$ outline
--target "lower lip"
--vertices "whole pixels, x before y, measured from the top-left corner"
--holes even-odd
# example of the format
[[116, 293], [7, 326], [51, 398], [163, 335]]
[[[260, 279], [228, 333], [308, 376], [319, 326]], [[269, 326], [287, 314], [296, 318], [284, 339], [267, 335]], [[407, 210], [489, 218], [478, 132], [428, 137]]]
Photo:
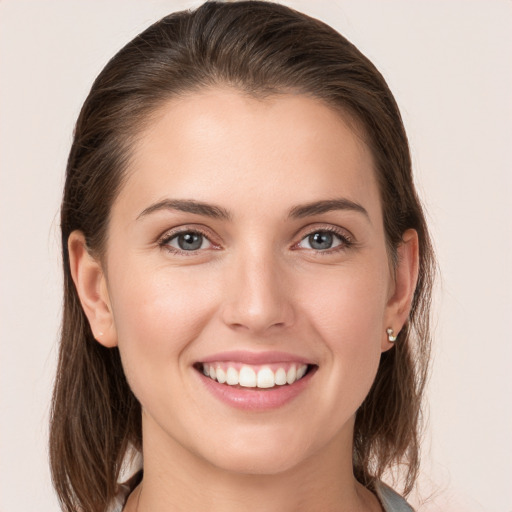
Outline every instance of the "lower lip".
[[293, 400], [307, 388], [315, 372], [316, 367], [309, 371], [304, 377], [290, 385], [276, 386], [272, 388], [263, 389], [255, 388], [242, 388], [221, 384], [197, 371], [196, 372], [208, 391], [212, 393], [216, 398], [229, 405], [238, 409], [260, 411], [275, 409], [283, 406]]

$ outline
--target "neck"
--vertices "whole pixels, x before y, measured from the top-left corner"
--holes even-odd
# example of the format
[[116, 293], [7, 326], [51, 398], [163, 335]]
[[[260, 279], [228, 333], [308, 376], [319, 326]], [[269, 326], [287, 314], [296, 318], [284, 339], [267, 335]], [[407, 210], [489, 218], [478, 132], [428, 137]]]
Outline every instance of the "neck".
[[151, 431], [151, 435], [144, 435], [144, 478], [138, 489], [132, 493], [125, 509], [126, 512], [175, 512], [179, 511], [196, 512], [207, 510], [211, 512], [254, 512], [264, 510], [268, 512], [297, 512], [301, 511], [346, 512], [381, 510], [375, 497], [355, 480], [352, 469], [352, 450], [351, 437], [347, 438], [347, 432], [335, 439], [320, 452], [296, 466], [274, 474], [252, 474], [235, 472], [220, 468], [191, 452], [162, 432]]

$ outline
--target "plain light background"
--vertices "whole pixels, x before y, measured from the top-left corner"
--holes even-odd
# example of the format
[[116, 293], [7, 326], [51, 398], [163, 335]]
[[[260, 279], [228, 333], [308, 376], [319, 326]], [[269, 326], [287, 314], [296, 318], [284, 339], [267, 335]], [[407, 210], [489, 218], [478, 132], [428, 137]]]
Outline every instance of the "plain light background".
[[[283, 2], [329, 23], [355, 43], [382, 71], [399, 103], [409, 135], [419, 191], [426, 205], [442, 273], [436, 293], [434, 362], [428, 393], [430, 412], [423, 457], [424, 465], [419, 487], [423, 500], [413, 495], [411, 502], [426, 512], [510, 512], [512, 508], [512, 150], [512, 2], [505, 0], [422, 1], [414, 0], [288, 1]], [[48, 410], [55, 367], [60, 316], [61, 294], [58, 212], [65, 165], [75, 118], [92, 82], [107, 60], [135, 35], [166, 13], [199, 4], [191, 1], [80, 1], [0, 0], [0, 512], [42, 512], [59, 510], [49, 478], [47, 455]]]

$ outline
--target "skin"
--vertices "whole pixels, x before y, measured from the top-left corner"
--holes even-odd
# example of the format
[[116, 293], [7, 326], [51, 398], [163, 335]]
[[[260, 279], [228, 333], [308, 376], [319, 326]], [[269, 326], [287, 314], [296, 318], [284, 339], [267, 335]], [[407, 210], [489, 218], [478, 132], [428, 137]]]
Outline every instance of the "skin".
[[[126, 511], [203, 511], [334, 511], [381, 510], [374, 495], [355, 481], [352, 471], [352, 437], [356, 410], [367, 395], [376, 374], [381, 352], [390, 348], [385, 331], [391, 326], [397, 334], [406, 320], [417, 277], [418, 244], [415, 231], [405, 232], [396, 270], [389, 267], [379, 194], [370, 150], [340, 114], [317, 100], [300, 95], [284, 94], [260, 100], [227, 88], [216, 88], [175, 99], [163, 106], [140, 137], [132, 158], [128, 178], [112, 208], [106, 251], [100, 262], [86, 251], [82, 233], [74, 231], [69, 241], [72, 272], [82, 303], [98, 341], [108, 347], [119, 346], [127, 379], [143, 408], [144, 481], [128, 500]], [[226, 350], [283, 351], [302, 356], [319, 367], [304, 392], [282, 407], [268, 411], [242, 411], [218, 401], [200, 385], [194, 364], [207, 356]], [[164, 200], [198, 200], [226, 210], [230, 218], [219, 218], [167, 208], [143, 212]], [[182, 228], [206, 234], [201, 249], [184, 254], [171, 251], [178, 239], [162, 244], [162, 236]], [[342, 198], [365, 209], [338, 209], [297, 217], [289, 214], [296, 206]], [[315, 250], [307, 236], [327, 230], [336, 230], [332, 249]]]

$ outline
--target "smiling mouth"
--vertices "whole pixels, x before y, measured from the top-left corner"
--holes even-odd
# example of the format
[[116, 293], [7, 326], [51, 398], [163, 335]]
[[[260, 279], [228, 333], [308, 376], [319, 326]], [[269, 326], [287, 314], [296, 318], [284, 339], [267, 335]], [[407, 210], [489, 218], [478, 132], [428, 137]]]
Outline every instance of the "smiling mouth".
[[221, 384], [239, 388], [258, 389], [270, 389], [285, 386], [289, 386], [300, 380], [317, 367], [316, 365], [293, 363], [275, 363], [267, 365], [252, 365], [230, 362], [217, 362], [213, 363], [198, 363], [194, 367], [205, 376]]

